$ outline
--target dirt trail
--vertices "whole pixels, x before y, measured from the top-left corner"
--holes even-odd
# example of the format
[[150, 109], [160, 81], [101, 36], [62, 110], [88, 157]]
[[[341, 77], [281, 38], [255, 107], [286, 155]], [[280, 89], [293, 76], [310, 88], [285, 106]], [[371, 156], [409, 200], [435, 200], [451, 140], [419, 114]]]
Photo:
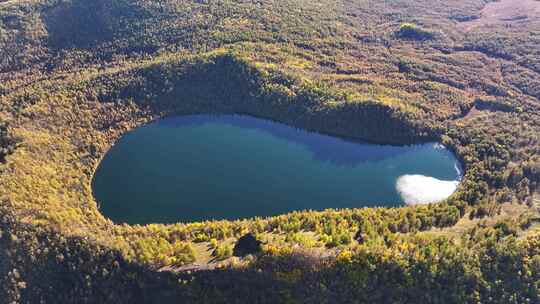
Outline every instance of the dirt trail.
[[507, 24], [508, 25], [512, 25], [527, 22], [533, 22], [537, 21], [540, 22], [540, 1], [536, 0], [503, 0], [487, 4], [481, 12], [481, 17], [477, 19], [461, 23], [457, 26], [465, 31], [469, 31], [477, 27], [483, 26]]

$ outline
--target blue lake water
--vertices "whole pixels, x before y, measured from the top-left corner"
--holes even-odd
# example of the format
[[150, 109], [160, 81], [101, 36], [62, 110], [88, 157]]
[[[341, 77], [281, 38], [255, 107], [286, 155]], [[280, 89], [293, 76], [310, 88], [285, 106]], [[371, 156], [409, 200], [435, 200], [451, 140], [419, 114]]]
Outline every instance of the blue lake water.
[[166, 118], [136, 129], [122, 137], [105, 156], [98, 168], [93, 180], [93, 191], [102, 213], [117, 223], [139, 224], [184, 222], [217, 219], [233, 219], [283, 214], [295, 210], [320, 210], [328, 208], [354, 208], [374, 206], [399, 206], [405, 203], [427, 203], [445, 198], [456, 188], [459, 177], [458, 163], [450, 151], [435, 143], [407, 146], [378, 145], [310, 132], [267, 120], [241, 115], [192, 115]]

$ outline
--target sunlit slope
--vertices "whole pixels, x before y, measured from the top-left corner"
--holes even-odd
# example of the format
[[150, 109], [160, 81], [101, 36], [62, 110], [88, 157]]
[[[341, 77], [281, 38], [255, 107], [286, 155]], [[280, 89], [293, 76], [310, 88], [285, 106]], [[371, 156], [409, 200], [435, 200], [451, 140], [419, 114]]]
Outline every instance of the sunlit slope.
[[[176, 1], [36, 1], [3, 3], [1, 12], [0, 65], [4, 88], [18, 85], [9, 81], [17, 73], [31, 73], [22, 81], [26, 82], [38, 79], [42, 73], [60, 72], [92, 65], [101, 66], [170, 52], [199, 53], [217, 48], [237, 46], [249, 52], [249, 56], [263, 64], [277, 64], [279, 69], [292, 70], [313, 81], [319, 81], [350, 92], [351, 98], [360, 99], [367, 95], [389, 104], [399, 104], [413, 111], [437, 110], [429, 114], [438, 116], [459, 115], [470, 106], [477, 94], [508, 98], [516, 91], [538, 98], [537, 49], [538, 38], [533, 31], [519, 30], [511, 39], [501, 38], [487, 46], [483, 33], [489, 30], [489, 36], [506, 35], [506, 31], [480, 27], [467, 31], [461, 30], [460, 21], [480, 15], [484, 1], [461, 1], [450, 8], [445, 2], [417, 1], [400, 1], [388, 3], [380, 1], [319, 1], [315, 3], [311, 1], [217, 1], [208, 2]], [[400, 35], [400, 27], [411, 21], [430, 34], [430, 39], [419, 40], [414, 36]], [[532, 21], [520, 26], [532, 30], [537, 24]]]

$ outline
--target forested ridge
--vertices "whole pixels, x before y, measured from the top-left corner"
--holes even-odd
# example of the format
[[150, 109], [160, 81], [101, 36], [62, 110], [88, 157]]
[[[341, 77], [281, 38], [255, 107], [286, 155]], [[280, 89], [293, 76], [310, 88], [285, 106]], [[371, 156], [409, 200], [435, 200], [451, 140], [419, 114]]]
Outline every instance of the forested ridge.
[[[540, 201], [540, 48], [540, 20], [533, 15], [516, 22], [471, 27], [467, 22], [482, 19], [482, 10], [495, 1], [476, 0], [442, 1], [345, 1], [263, 0], [259, 1], [13, 0], [0, 1], [0, 248], [0, 299], [17, 303], [100, 303], [173, 302], [179, 298], [186, 302], [248, 303], [540, 303], [540, 234], [538, 230]], [[240, 113], [270, 119], [317, 132], [389, 144], [409, 144], [438, 140], [455, 152], [465, 170], [459, 189], [446, 201], [433, 205], [296, 212], [268, 218], [192, 223], [137, 225], [116, 224], [101, 215], [90, 186], [94, 171], [107, 150], [127, 131], [164, 116], [199, 113]], [[244, 257], [232, 257], [237, 239], [250, 233], [262, 242], [261, 251]]]

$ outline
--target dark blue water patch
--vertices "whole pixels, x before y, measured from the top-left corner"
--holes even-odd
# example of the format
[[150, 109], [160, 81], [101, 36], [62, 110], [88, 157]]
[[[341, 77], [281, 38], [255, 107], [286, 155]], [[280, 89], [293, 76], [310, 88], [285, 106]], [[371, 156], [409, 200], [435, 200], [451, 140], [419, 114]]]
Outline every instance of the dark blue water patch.
[[96, 172], [93, 182], [94, 194], [104, 215], [119, 223], [125, 222], [133, 224], [186, 222], [213, 219], [232, 219], [283, 214], [295, 210], [320, 210], [328, 208], [352, 208], [372, 206], [398, 206], [404, 203], [396, 188], [396, 180], [403, 175], [422, 175], [444, 180], [455, 180], [460, 177], [456, 169], [457, 162], [452, 153], [437, 143], [407, 146], [378, 145], [310, 132], [267, 120], [241, 115], [191, 115], [163, 119], [129, 132], [107, 153]]
[[[355, 141], [348, 139], [326, 135], [297, 128], [267, 120], [245, 115], [189, 115], [191, 116], [173, 117], [160, 120], [155, 124], [177, 128], [188, 126], [199, 126], [212, 123], [225, 124], [246, 129], [255, 129], [267, 132], [272, 135], [304, 146], [312, 152], [315, 159], [321, 161], [326, 161], [338, 165], [347, 165], [351, 166], [361, 162], [374, 161], [395, 156], [403, 153], [412, 152], [426, 148], [421, 145], [401, 146], [380, 145], [368, 143], [364, 141]], [[448, 156], [452, 157], [451, 153], [448, 152]]]

